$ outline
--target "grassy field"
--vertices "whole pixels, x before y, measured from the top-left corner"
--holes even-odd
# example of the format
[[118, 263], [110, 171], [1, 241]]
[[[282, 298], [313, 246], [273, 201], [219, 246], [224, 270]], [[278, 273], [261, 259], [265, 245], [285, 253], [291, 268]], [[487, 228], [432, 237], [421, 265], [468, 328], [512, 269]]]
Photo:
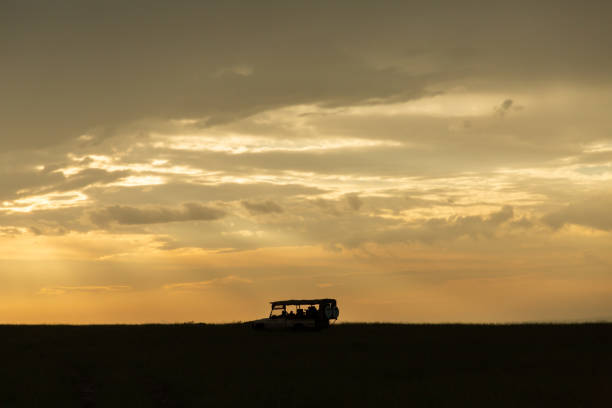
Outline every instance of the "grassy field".
[[429, 325], [339, 324], [320, 332], [258, 332], [241, 325], [182, 324], [178, 325], [105, 326], [0, 326], [1, 380], [0, 407], [222, 407], [226, 406], [287, 407], [404, 407], [471, 406], [506, 407], [545, 406], [596, 407], [612, 406], [612, 324], [540, 325]]

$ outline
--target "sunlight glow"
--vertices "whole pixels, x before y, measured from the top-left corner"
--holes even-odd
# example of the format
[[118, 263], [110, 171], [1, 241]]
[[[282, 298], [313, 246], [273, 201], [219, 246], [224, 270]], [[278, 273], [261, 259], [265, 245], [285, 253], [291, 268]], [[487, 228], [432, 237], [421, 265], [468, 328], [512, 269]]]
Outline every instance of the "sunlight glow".
[[60, 172], [67, 178], [78, 174], [84, 170], [89, 169], [101, 169], [109, 172], [124, 171], [128, 171], [136, 173], [153, 173], [151, 174], [139, 174], [131, 175], [108, 185], [115, 186], [134, 186], [163, 184], [166, 179], [156, 174], [171, 175], [181, 175], [198, 176], [206, 174], [203, 170], [185, 166], [167, 166], [168, 160], [155, 159], [148, 163], [118, 163], [118, 158], [115, 158], [107, 156], [93, 155], [78, 157], [73, 155], [69, 155], [74, 162], [85, 164], [78, 166], [71, 166], [55, 170], [55, 172]]
[[212, 135], [191, 135], [169, 136], [153, 134], [153, 147], [160, 149], [221, 152], [233, 154], [279, 152], [296, 152], [323, 151], [341, 149], [368, 148], [386, 146], [400, 146], [401, 143], [393, 141], [348, 138], [304, 139], [284, 139], [234, 134]]
[[167, 179], [163, 178], [165, 177], [148, 175], [149, 176], [130, 176], [123, 178], [119, 181], [112, 183], [108, 184], [108, 186], [133, 187], [137, 186], [160, 185], [165, 184]]
[[70, 192], [58, 193], [52, 193], [41, 195], [37, 195], [18, 199], [11, 201], [5, 201], [0, 209], [0, 211], [9, 212], [21, 212], [26, 213], [39, 210], [57, 209], [84, 205], [88, 200], [88, 196], [82, 192], [78, 191], [68, 191]]
[[[375, 103], [337, 108], [328, 108], [315, 105], [297, 105], [272, 111], [260, 116], [276, 120], [289, 120], [289, 118], [304, 124], [304, 117], [311, 115], [362, 116], [409, 116], [456, 117], [467, 117], [490, 116], [495, 114], [501, 102], [508, 98], [508, 94], [494, 93], [472, 93], [464, 92], [450, 92], [403, 102], [393, 103], [382, 101]], [[530, 104], [533, 99], [529, 94], [512, 95], [523, 104]], [[260, 121], [268, 122], [263, 119], [256, 117]]]
[[590, 144], [585, 147], [584, 152], [587, 153], [612, 152], [612, 143], [593, 143], [595, 144]]

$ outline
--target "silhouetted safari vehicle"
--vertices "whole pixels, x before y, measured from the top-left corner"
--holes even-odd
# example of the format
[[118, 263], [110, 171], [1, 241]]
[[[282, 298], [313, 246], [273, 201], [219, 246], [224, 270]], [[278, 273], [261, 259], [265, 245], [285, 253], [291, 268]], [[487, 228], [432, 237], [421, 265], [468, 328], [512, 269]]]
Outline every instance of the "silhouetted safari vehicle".
[[271, 302], [271, 311], [268, 318], [256, 320], [252, 322], [252, 327], [256, 329], [304, 329], [309, 328], [314, 329], [327, 328], [330, 324], [330, 320], [336, 320], [339, 315], [339, 310], [335, 299], [310, 299], [308, 300], [288, 300]]

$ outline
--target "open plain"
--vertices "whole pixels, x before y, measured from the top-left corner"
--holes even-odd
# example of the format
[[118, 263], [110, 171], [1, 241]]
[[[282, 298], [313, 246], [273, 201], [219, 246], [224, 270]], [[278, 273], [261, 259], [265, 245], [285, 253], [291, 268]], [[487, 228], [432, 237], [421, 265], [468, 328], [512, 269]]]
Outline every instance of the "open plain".
[[293, 331], [260, 332], [241, 324], [219, 325], [193, 324], [160, 325], [30, 326], [0, 325], [0, 339], [2, 353], [0, 407], [213, 407], [235, 406], [278, 407], [387, 407], [488, 406], [492, 407], [559, 406], [612, 406], [612, 324], [597, 324], [452, 325], [338, 324], [325, 331]]

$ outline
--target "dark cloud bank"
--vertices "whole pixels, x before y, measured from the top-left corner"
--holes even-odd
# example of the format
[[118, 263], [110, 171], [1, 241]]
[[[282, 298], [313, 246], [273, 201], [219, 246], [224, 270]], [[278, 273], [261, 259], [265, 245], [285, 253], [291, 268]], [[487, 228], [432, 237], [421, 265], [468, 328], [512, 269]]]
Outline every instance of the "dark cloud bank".
[[612, 36], [608, 17], [611, 11], [609, 2], [541, 1], [537, 2], [437, 1], [418, 4], [407, 2], [250, 2], [218, 1], [206, 2], [116, 1], [94, 2], [68, 1], [5, 1], [0, 4], [0, 47], [3, 56], [0, 72], [3, 93], [0, 103], [0, 146], [4, 149], [46, 147], [91, 131], [102, 137], [123, 123], [146, 118], [199, 118], [205, 126], [280, 106], [302, 103], [337, 105], [411, 99], [442, 90], [456, 79], [493, 83], [527, 84], [544, 80], [577, 80], [599, 82], [608, 78], [612, 65]]
[[283, 209], [276, 203], [269, 200], [264, 202], [258, 202], [242, 201], [241, 204], [252, 214], [263, 214], [278, 213], [282, 213]]
[[611, 194], [593, 196], [587, 199], [568, 204], [564, 207], [550, 213], [543, 217], [544, 222], [553, 228], [558, 229], [566, 225], [571, 224], [580, 225], [604, 231], [612, 231], [612, 196]]
[[124, 225], [155, 224], [182, 221], [189, 221], [202, 220], [207, 221], [220, 219], [226, 215], [223, 211], [205, 206], [197, 203], [185, 203], [179, 208], [172, 208], [159, 206], [147, 208], [141, 208], [117, 205], [108, 207], [102, 210], [95, 211], [90, 214], [90, 218], [97, 226], [106, 226], [110, 223], [114, 222]]

